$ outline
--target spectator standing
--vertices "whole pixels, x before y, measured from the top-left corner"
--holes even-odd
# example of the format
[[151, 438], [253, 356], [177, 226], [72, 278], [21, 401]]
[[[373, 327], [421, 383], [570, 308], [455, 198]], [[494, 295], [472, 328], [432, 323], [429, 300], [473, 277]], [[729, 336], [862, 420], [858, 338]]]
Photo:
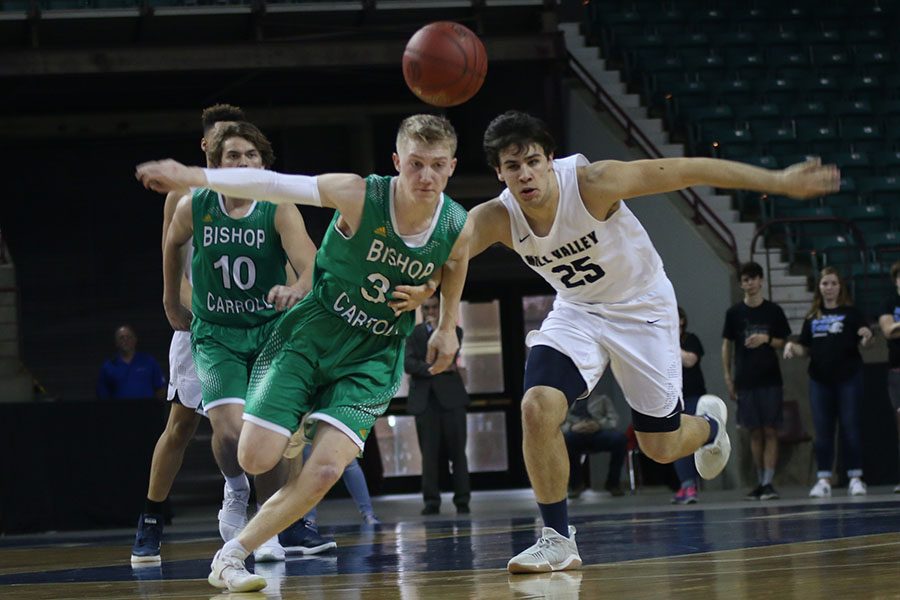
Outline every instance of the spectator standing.
[[[700, 364], [704, 351], [702, 344], [697, 336], [686, 329], [688, 321], [686, 313], [682, 308], [678, 306], [682, 372], [682, 393], [685, 414], [695, 415], [698, 401], [706, 392], [705, 382]], [[673, 464], [681, 484], [679, 490], [672, 499], [672, 504], [692, 504], [697, 502], [699, 477], [696, 468], [693, 456], [688, 456], [678, 460]]]
[[[419, 445], [422, 457], [422, 489], [424, 504], [422, 515], [438, 514], [440, 510], [439, 474], [443, 466], [440, 461], [441, 445], [445, 447], [451, 470], [454, 493], [453, 501], [459, 514], [469, 514], [470, 484], [466, 453], [467, 431], [466, 407], [470, 401], [454, 359], [450, 367], [442, 373], [432, 375], [426, 360], [427, 343], [437, 324], [440, 308], [439, 297], [433, 296], [422, 303], [423, 322], [414, 328], [406, 345], [404, 367], [411, 377], [407, 408], [408, 412], [415, 417]], [[464, 331], [457, 325], [456, 333], [461, 346]]]
[[[778, 455], [777, 428], [782, 420], [783, 382], [776, 352], [784, 347], [786, 339], [791, 333], [789, 324], [781, 307], [763, 297], [763, 269], [758, 263], [750, 262], [741, 266], [739, 273], [740, 285], [744, 293], [744, 299], [727, 310], [723, 331], [722, 359], [725, 380], [731, 399], [737, 402], [737, 423], [750, 431], [752, 456], [759, 478], [758, 485], [745, 497], [749, 500], [768, 500], [780, 497], [772, 484]], [[734, 368], [732, 377], [732, 357]]]
[[811, 308], [804, 321], [799, 339], [787, 342], [784, 349], [784, 359], [809, 355], [809, 392], [815, 432], [814, 446], [817, 464], [817, 482], [808, 494], [815, 498], [831, 497], [832, 469], [835, 451], [835, 424], [839, 419], [845, 468], [850, 479], [848, 494], [852, 496], [866, 495], [866, 487], [861, 478], [863, 474], [860, 412], [863, 392], [863, 362], [858, 347], [871, 341], [872, 331], [866, 326], [864, 316], [852, 303], [849, 292], [837, 271], [832, 267], [825, 267], [820, 273]]
[[134, 330], [130, 325], [124, 324], [117, 328], [114, 335], [117, 355], [104, 363], [101, 369], [96, 390], [98, 399], [132, 399], [155, 398], [163, 400], [167, 384], [158, 363], [150, 354], [136, 351], [138, 339]]
[[[900, 432], [900, 261], [893, 263], [890, 273], [891, 279], [896, 288], [896, 293], [892, 293], [886, 301], [879, 317], [879, 325], [888, 344], [889, 356], [888, 392], [896, 413], [896, 418], [899, 434]], [[894, 489], [894, 493], [900, 493], [900, 483]]]

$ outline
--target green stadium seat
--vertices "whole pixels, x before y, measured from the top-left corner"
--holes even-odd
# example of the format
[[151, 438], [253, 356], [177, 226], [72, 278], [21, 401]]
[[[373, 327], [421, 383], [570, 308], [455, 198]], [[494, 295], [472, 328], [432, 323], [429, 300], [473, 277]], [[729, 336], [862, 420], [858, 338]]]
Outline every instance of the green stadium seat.
[[887, 232], [890, 228], [890, 224], [888, 216], [882, 205], [875, 205], [865, 205], [847, 206], [837, 211], [838, 216], [849, 219], [864, 235]]
[[738, 105], [734, 107], [734, 117], [737, 122], [745, 124], [752, 130], [761, 127], [777, 127], [787, 125], [788, 121], [784, 115], [781, 108], [778, 104], [770, 103], [753, 103], [749, 104]]
[[883, 176], [900, 173], [900, 150], [896, 150], [873, 154], [872, 163], [875, 167], [877, 174]]
[[782, 105], [790, 105], [803, 98], [803, 90], [798, 84], [796, 80], [783, 77], [777, 77], [762, 82], [760, 86], [760, 91], [765, 99], [765, 102], [774, 103]]
[[868, 154], [859, 152], [844, 152], [826, 155], [823, 160], [837, 165], [840, 169], [843, 175], [855, 178], [874, 175], [874, 168], [870, 160]]
[[797, 134], [798, 140], [804, 142], [808, 153], [815, 155], [820, 155], [835, 154], [843, 151], [843, 145], [835, 127], [802, 127], [798, 125], [797, 130]]
[[868, 203], [881, 203], [889, 206], [894, 205], [900, 205], [900, 175], [887, 175], [885, 176], [868, 177], [859, 181], [859, 188], [861, 193]]
[[798, 128], [823, 127], [829, 127], [836, 124], [826, 104], [819, 100], [803, 100], [793, 105], [788, 113]]
[[854, 62], [857, 72], [861, 73], [879, 75], [884, 75], [897, 70], [897, 65], [890, 51], [886, 48], [859, 47], [854, 50]]
[[849, 52], [841, 47], [812, 47], [812, 61], [817, 70], [829, 70], [846, 71], [851, 62], [851, 57]]
[[885, 143], [882, 128], [878, 123], [847, 125], [840, 128], [841, 134], [841, 139], [845, 142], [849, 142], [853, 151], [866, 152], [879, 152], [883, 150]]
[[865, 238], [867, 247], [872, 255], [873, 260], [879, 260], [879, 250], [893, 249], [900, 254], [900, 231], [888, 231], [879, 233], [866, 234]]
[[760, 126], [752, 130], [754, 137], [764, 151], [769, 154], [778, 155], [796, 153], [800, 148], [793, 128], [789, 126], [780, 126], [772, 127]]

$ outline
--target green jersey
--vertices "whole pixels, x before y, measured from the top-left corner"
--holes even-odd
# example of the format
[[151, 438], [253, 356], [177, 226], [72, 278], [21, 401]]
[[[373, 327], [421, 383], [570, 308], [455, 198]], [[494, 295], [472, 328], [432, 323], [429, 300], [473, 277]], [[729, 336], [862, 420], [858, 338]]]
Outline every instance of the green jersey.
[[392, 215], [393, 177], [372, 175], [366, 178], [365, 205], [358, 230], [348, 239], [337, 228], [337, 213], [328, 228], [315, 261], [313, 294], [322, 305], [354, 327], [362, 328], [375, 335], [408, 337], [415, 324], [414, 314], [408, 311], [396, 317], [388, 303], [396, 285], [417, 285], [427, 282], [431, 275], [445, 263], [467, 219], [466, 210], [444, 194], [439, 213], [433, 220], [431, 233], [424, 245], [417, 247], [408, 247], [395, 230]]
[[286, 283], [285, 265], [287, 258], [275, 226], [276, 205], [265, 202], [254, 202], [246, 216], [236, 219], [227, 214], [219, 194], [207, 189], [197, 189], [192, 196], [193, 236], [192, 280], [193, 285], [192, 308], [194, 315], [205, 321], [231, 327], [257, 327], [280, 315], [267, 300], [267, 295], [272, 287]]

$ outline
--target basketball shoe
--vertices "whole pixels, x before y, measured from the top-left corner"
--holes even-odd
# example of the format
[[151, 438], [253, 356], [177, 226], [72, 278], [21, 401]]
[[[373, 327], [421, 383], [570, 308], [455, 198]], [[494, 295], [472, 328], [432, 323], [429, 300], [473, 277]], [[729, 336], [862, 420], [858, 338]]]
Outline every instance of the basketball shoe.
[[336, 547], [336, 542], [332, 539], [321, 536], [315, 526], [305, 519], [300, 519], [289, 527], [278, 536], [280, 542], [286, 552], [292, 554], [299, 553], [305, 555], [314, 555]]
[[724, 402], [715, 395], [707, 394], [700, 397], [696, 411], [697, 416], [707, 416], [715, 420], [718, 424], [718, 433], [712, 442], [700, 447], [694, 454], [695, 465], [700, 476], [706, 479], [711, 479], [717, 476], [724, 468], [728, 461], [731, 450], [731, 443], [726, 430], [727, 420], [727, 408]]
[[139, 518], [139, 522], [134, 544], [132, 550], [131, 561], [133, 564], [138, 563], [158, 563], [161, 561], [160, 552], [160, 542], [163, 529], [163, 516], [158, 514], [142, 513]]
[[250, 493], [250, 489], [234, 491], [230, 489], [226, 482], [224, 489], [222, 507], [218, 514], [219, 528], [220, 535], [225, 543], [235, 538], [247, 524], [247, 509]]
[[532, 546], [511, 559], [508, 563], [507, 568], [510, 573], [538, 573], [581, 568], [582, 562], [574, 539], [576, 531], [573, 526], [569, 526], [569, 538], [564, 537], [552, 528], [543, 527], [541, 538]]
[[249, 572], [246, 568], [243, 560], [235, 551], [227, 552], [223, 548], [216, 553], [211, 564], [211, 572], [208, 577], [208, 581], [212, 586], [222, 589], [227, 589], [232, 592], [253, 592], [263, 589], [266, 585], [266, 580], [261, 576]]

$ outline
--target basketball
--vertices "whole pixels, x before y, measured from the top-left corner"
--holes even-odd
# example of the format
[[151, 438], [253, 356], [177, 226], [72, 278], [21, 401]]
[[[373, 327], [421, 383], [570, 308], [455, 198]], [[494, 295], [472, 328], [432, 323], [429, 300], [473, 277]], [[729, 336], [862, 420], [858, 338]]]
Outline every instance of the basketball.
[[429, 24], [418, 30], [407, 43], [402, 62], [404, 79], [412, 92], [426, 103], [440, 107], [456, 106], [465, 102], [474, 96], [482, 86], [487, 70], [487, 56], [483, 43], [469, 28], [454, 22], [441, 21]]

